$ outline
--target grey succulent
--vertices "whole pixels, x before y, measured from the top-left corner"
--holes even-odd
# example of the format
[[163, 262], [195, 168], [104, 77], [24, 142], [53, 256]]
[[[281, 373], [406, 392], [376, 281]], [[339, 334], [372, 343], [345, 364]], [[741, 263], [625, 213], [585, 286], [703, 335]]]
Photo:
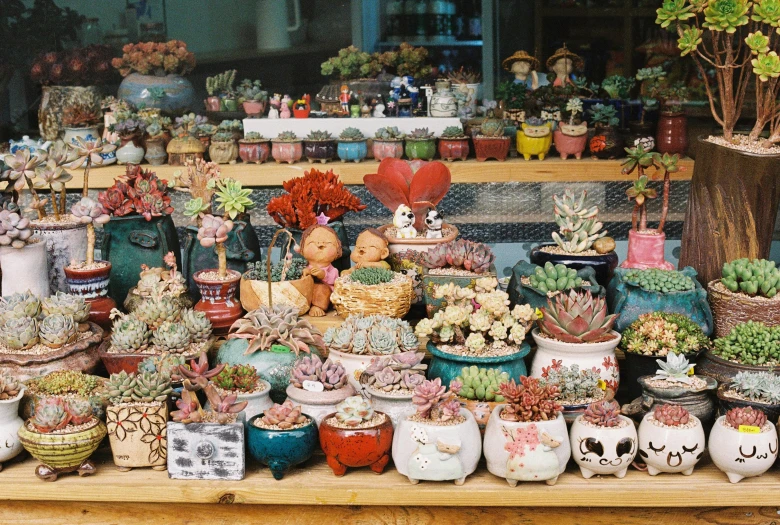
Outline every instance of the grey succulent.
[[663, 380], [672, 383], [690, 384], [693, 382], [692, 375], [694, 364], [689, 363], [687, 358], [682, 354], [677, 354], [671, 351], [666, 357], [666, 361], [657, 358], [656, 362], [660, 368], [656, 373], [653, 379], [658, 380]]
[[739, 372], [733, 379], [731, 384], [729, 390], [753, 401], [774, 404], [780, 404], [780, 377], [770, 372]]
[[20, 249], [33, 240], [33, 232], [30, 221], [26, 217], [22, 217], [17, 213], [5, 209], [0, 212], [0, 246], [12, 246], [13, 248]]
[[399, 342], [399, 346], [403, 352], [409, 352], [416, 351], [419, 347], [419, 340], [416, 334], [411, 330], [402, 332]]
[[22, 350], [30, 348], [38, 343], [38, 330], [37, 321], [31, 317], [13, 317], [6, 320], [0, 328], [0, 339], [6, 347], [17, 350]]
[[152, 334], [152, 342], [159, 350], [180, 353], [186, 350], [189, 346], [191, 339], [190, 331], [181, 323], [177, 323], [166, 321], [161, 324]]
[[352, 345], [353, 332], [348, 328], [336, 328], [334, 331], [330, 348], [338, 351], [349, 352]]
[[146, 323], [139, 319], [134, 314], [122, 315], [114, 321], [112, 328], [111, 343], [115, 350], [130, 352], [140, 352], [144, 350], [148, 347], [149, 340], [151, 333]]
[[50, 348], [59, 348], [75, 340], [77, 333], [77, 327], [72, 315], [56, 314], [46, 316], [39, 325], [39, 336], [40, 342]]
[[60, 314], [67, 315], [71, 315], [76, 323], [83, 323], [88, 320], [90, 309], [90, 304], [85, 301], [83, 297], [65, 293], [58, 291], [55, 295], [42, 299], [41, 304], [42, 310], [45, 315]]
[[0, 315], [4, 321], [9, 318], [28, 317], [37, 318], [41, 311], [41, 300], [33, 294], [29, 290], [23, 293], [16, 293], [9, 296], [0, 298]]
[[559, 394], [558, 401], [564, 405], [580, 404], [583, 400], [597, 398], [603, 392], [599, 386], [600, 375], [590, 369], [586, 369], [580, 370], [578, 365], [574, 364], [570, 366], [563, 366], [548, 369], [547, 377], [542, 379], [542, 383], [546, 385], [553, 385], [557, 386]]
[[380, 327], [374, 327], [369, 331], [368, 336], [369, 343], [374, 353], [379, 354], [392, 354], [398, 352], [398, 344], [395, 333], [389, 329]]
[[211, 337], [212, 331], [212, 325], [204, 312], [198, 311], [191, 308], [181, 311], [181, 321], [188, 330], [191, 336], [191, 341], [204, 341]]
[[352, 339], [352, 353], [360, 355], [365, 354], [368, 350], [368, 336], [366, 330], [362, 330], [355, 333]]

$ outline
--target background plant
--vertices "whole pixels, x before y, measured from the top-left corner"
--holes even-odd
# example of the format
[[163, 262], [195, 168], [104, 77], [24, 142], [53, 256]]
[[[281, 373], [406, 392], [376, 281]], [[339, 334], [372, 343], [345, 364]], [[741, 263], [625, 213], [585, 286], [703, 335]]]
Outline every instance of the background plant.
[[123, 54], [121, 58], [113, 58], [112, 64], [120, 73], [124, 77], [135, 71], [143, 75], [153, 74], [157, 76], [163, 76], [167, 74], [184, 75], [193, 70], [196, 62], [194, 53], [187, 51], [187, 46], [185, 42], [178, 40], [171, 40], [167, 42], [144, 42], [132, 44], [126, 44], [122, 49]]

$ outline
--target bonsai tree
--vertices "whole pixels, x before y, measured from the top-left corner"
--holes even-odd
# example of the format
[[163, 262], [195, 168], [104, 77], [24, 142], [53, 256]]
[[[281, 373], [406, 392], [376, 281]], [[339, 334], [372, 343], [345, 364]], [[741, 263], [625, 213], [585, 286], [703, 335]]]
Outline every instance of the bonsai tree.
[[[641, 144], [633, 148], [625, 148], [628, 158], [624, 161], [622, 173], [627, 175], [637, 171], [638, 177], [633, 186], [625, 192], [630, 200], [634, 200], [635, 204], [632, 216], [632, 230], [641, 232], [647, 230], [647, 216], [646, 207], [647, 199], [652, 199], [658, 197], [655, 189], [648, 187], [648, 178], [644, 171], [650, 167], [662, 171], [664, 179], [661, 215], [657, 232], [663, 233], [668, 214], [671, 181], [670, 174], [679, 171], [678, 163], [679, 155], [673, 155], [647, 152]], [[636, 223], [639, 217], [639, 224]]]

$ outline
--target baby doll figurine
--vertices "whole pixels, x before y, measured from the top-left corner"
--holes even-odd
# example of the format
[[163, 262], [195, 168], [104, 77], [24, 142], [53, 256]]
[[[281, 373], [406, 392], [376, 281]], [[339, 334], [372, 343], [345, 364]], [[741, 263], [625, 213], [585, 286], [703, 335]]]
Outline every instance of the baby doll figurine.
[[332, 228], [322, 225], [312, 225], [303, 232], [300, 244], [296, 249], [308, 262], [307, 270], [315, 281], [309, 313], [312, 317], [319, 317], [324, 316], [330, 306], [330, 298], [334, 283], [339, 274], [337, 269], [331, 263], [342, 256], [342, 248], [341, 243], [336, 233]]
[[360, 233], [357, 238], [355, 248], [352, 252], [350, 258], [355, 265], [354, 267], [342, 271], [341, 275], [347, 275], [356, 269], [372, 267], [390, 269], [390, 265], [385, 260], [389, 255], [388, 241], [381, 232], [373, 228], [370, 228]]

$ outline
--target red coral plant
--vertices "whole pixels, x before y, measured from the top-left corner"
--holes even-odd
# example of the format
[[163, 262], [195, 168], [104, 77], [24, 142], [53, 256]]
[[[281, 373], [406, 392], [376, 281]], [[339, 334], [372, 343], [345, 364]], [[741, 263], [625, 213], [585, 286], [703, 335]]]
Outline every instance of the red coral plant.
[[437, 205], [444, 197], [449, 190], [451, 183], [451, 175], [449, 170], [443, 163], [436, 161], [425, 163], [415, 171], [409, 162], [393, 158], [386, 158], [379, 163], [378, 173], [364, 175], [365, 188], [393, 214], [400, 205], [405, 205], [410, 207], [415, 216], [415, 228], [421, 231], [424, 227], [424, 220], [427, 210]]
[[173, 214], [167, 180], [158, 178], [154, 172], [142, 169], [137, 165], [127, 165], [126, 174], [117, 178], [113, 186], [98, 194], [98, 199], [111, 216], [123, 216], [135, 213], [143, 216], [148, 222], [154, 217]]

